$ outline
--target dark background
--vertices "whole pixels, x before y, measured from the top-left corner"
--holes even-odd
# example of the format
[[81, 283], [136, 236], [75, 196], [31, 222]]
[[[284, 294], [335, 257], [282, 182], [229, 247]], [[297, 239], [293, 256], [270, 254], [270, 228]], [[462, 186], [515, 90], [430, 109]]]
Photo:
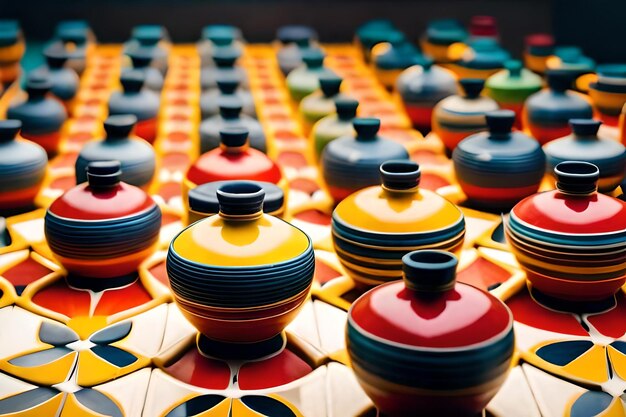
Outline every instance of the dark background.
[[202, 26], [211, 23], [229, 23], [239, 26], [250, 42], [266, 42], [271, 40], [278, 26], [291, 23], [309, 24], [318, 30], [322, 41], [329, 42], [349, 41], [358, 25], [372, 18], [389, 18], [412, 39], [416, 39], [423, 31], [428, 21], [434, 18], [453, 17], [467, 23], [472, 15], [487, 14], [495, 16], [498, 20], [503, 45], [518, 57], [521, 52], [524, 34], [541, 31], [553, 33], [559, 44], [575, 44], [583, 47], [585, 53], [601, 62], [626, 62], [626, 0], [354, 0], [323, 0], [319, 1], [281, 0], [72, 0], [0, 0], [0, 17], [19, 19], [28, 39], [45, 40], [51, 36], [57, 22], [64, 19], [88, 19], [100, 42], [122, 42], [128, 38], [133, 25], [144, 23], [159, 23], [166, 26], [175, 42], [193, 42], [199, 37]]

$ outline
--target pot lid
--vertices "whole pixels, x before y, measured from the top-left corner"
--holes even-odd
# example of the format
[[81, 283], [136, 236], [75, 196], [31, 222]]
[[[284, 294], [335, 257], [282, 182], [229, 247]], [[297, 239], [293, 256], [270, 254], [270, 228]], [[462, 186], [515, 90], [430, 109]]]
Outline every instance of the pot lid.
[[514, 222], [524, 229], [534, 233], [566, 234], [572, 236], [610, 234], [614, 237], [622, 234], [626, 235], [626, 202], [596, 192], [599, 175], [599, 169], [591, 163], [576, 161], [566, 161], [559, 164], [555, 167], [554, 172], [557, 179], [557, 190], [536, 194], [523, 200], [515, 206], [511, 212], [511, 216]]
[[49, 209], [50, 213], [60, 217], [79, 220], [109, 220], [133, 215], [147, 210], [155, 205], [151, 197], [139, 188], [120, 181], [121, 171], [120, 161], [99, 161], [90, 163], [87, 167], [87, 174], [88, 182], [80, 184], [66, 192], [52, 203]]
[[449, 252], [430, 250], [409, 252], [403, 258], [403, 280], [382, 285], [371, 290], [355, 301], [348, 314], [350, 323], [361, 332], [381, 342], [404, 348], [421, 350], [458, 349], [475, 347], [501, 339], [509, 333], [514, 322], [510, 311], [500, 300], [488, 293], [472, 286], [461, 283], [455, 283], [456, 257]]
[[486, 83], [486, 87], [490, 89], [494, 89], [511, 91], [528, 90], [538, 91], [542, 86], [542, 80], [540, 76], [529, 70], [523, 68], [521, 61], [515, 60], [509, 60], [504, 63], [505, 69], [496, 73], [487, 79]]
[[[219, 209], [219, 203], [217, 190], [224, 185], [233, 181], [216, 181], [209, 183], [203, 184], [189, 191], [189, 207], [196, 212], [208, 213], [213, 214], [218, 213]], [[268, 182], [257, 181], [253, 183], [261, 187], [265, 193], [263, 204], [263, 211], [266, 213], [272, 213], [281, 209], [284, 204], [284, 193], [282, 189], [276, 185]]]
[[382, 186], [370, 187], [354, 193], [340, 202], [333, 212], [333, 219], [347, 225], [352, 229], [377, 233], [397, 233], [401, 234], [420, 233], [427, 233], [457, 227], [462, 231], [464, 224], [463, 214], [455, 205], [437, 194], [428, 190], [419, 188], [421, 172], [418, 164], [412, 161], [400, 160], [384, 162], [380, 167]]
[[219, 214], [195, 223], [181, 232], [172, 242], [172, 248], [180, 256], [189, 261], [205, 265], [241, 267], [281, 263], [295, 258], [305, 253], [311, 245], [311, 241], [305, 233], [281, 219], [262, 213], [262, 209], [265, 192], [258, 184], [240, 181], [223, 184], [216, 192], [219, 203]]

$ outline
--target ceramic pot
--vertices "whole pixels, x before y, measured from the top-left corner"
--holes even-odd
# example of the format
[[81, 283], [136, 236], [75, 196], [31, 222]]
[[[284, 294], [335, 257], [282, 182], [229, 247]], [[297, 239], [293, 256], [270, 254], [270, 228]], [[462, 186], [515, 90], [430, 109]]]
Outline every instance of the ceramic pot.
[[379, 169], [382, 185], [366, 188], [351, 195], [338, 204], [332, 215], [332, 233], [334, 246], [340, 261], [351, 278], [357, 283], [364, 286], [376, 285], [401, 278], [402, 258], [409, 251], [420, 249], [439, 249], [458, 253], [462, 249], [465, 233], [465, 223], [463, 214], [457, 207], [439, 195], [419, 187], [421, 173], [418, 165], [411, 161], [397, 160], [384, 162]]
[[112, 93], [109, 99], [109, 115], [125, 115], [129, 114], [134, 115], [137, 119], [135, 134], [144, 139], [150, 143], [154, 142], [157, 133], [158, 115], [160, 104], [160, 99], [159, 95], [152, 91], [143, 88], [145, 80], [145, 76], [144, 72], [136, 70], [129, 70], [123, 72], [120, 77], [120, 81], [122, 85], [123, 91], [117, 91]]
[[216, 80], [217, 88], [208, 90], [202, 93], [200, 97], [200, 107], [202, 120], [219, 114], [219, 102], [221, 97], [236, 97], [241, 101], [242, 107], [242, 114], [256, 118], [256, 111], [253, 97], [249, 90], [239, 88], [239, 81], [236, 77], [221, 76]]
[[49, 155], [54, 155], [58, 150], [61, 128], [67, 117], [67, 113], [65, 107], [57, 100], [48, 96], [53, 84], [48, 77], [42, 74], [30, 74], [26, 81], [26, 93], [29, 95], [26, 101], [10, 105], [7, 111], [7, 118], [20, 120], [22, 123], [21, 136], [42, 146]]
[[364, 61], [369, 62], [371, 58], [371, 51], [374, 46], [380, 43], [387, 42], [397, 30], [391, 22], [391, 21], [384, 19], [375, 19], [369, 21], [357, 28], [354, 41], [357, 47], [363, 53]]
[[524, 64], [528, 69], [537, 73], [542, 74], [547, 70], [547, 61], [549, 57], [553, 55], [555, 43], [553, 36], [549, 34], [539, 33], [528, 35], [525, 39]]
[[310, 49], [303, 51], [302, 58], [304, 64], [290, 72], [286, 78], [287, 86], [291, 96], [295, 101], [299, 102], [304, 98], [320, 88], [319, 78], [323, 75], [335, 75], [333, 72], [324, 66], [324, 54], [318, 49]]
[[87, 181], [87, 168], [91, 162], [116, 160], [120, 162], [122, 172], [120, 180], [128, 184], [140, 187], [146, 187], [151, 183], [155, 170], [155, 153], [153, 148], [144, 140], [134, 135], [133, 130], [136, 124], [136, 117], [132, 115], [117, 115], [108, 117], [104, 122], [104, 129], [106, 133], [106, 139], [87, 142], [81, 150], [75, 164], [76, 183], [80, 184]]
[[472, 134], [487, 130], [485, 114], [499, 109], [498, 104], [492, 99], [480, 95], [484, 86], [484, 81], [480, 79], [463, 79], [459, 81], [463, 94], [450, 96], [440, 101], [435, 107], [432, 114], [432, 128], [444, 144], [448, 152], [452, 152], [459, 142]]
[[387, 42], [376, 45], [372, 49], [372, 66], [377, 78], [388, 90], [392, 90], [396, 84], [397, 79], [403, 70], [412, 66], [421, 64], [425, 59], [417, 48], [412, 43], [408, 41], [403, 33], [399, 31], [391, 32]]
[[503, 209], [507, 211], [524, 198], [537, 192], [545, 171], [545, 155], [537, 141], [521, 132], [512, 131], [516, 113], [509, 110], [501, 110], [487, 114], [486, 119], [489, 131], [472, 135], [460, 142], [453, 152], [453, 160], [457, 181], [472, 204], [489, 209]]
[[128, 56], [130, 57], [132, 65], [132, 69], [144, 73], [144, 88], [151, 90], [159, 95], [163, 87], [164, 80], [163, 75], [157, 68], [151, 66], [153, 56], [148, 52], [141, 49], [138, 49], [128, 52]]
[[568, 90], [571, 83], [571, 75], [558, 70], [550, 70], [546, 73], [548, 88], [534, 94], [526, 100], [523, 112], [523, 127], [542, 144], [561, 137], [569, 135], [571, 131], [568, 120], [575, 118], [589, 119], [593, 117], [593, 111], [589, 100], [581, 94]]
[[242, 88], [249, 89], [249, 81], [246, 71], [241, 67], [236, 65], [237, 61], [241, 56], [241, 51], [233, 47], [222, 47], [220, 48], [214, 48], [212, 55], [215, 66], [210, 66], [202, 68], [200, 78], [200, 82], [202, 90], [217, 88], [217, 80], [225, 77], [237, 80]]
[[559, 163], [572, 160], [589, 162], [597, 166], [600, 172], [598, 187], [600, 192], [611, 192], [623, 181], [626, 165], [626, 147], [611, 138], [599, 137], [598, 131], [602, 122], [591, 119], [570, 119], [570, 124], [572, 131], [571, 135], [550, 142], [543, 147], [547, 157], [547, 168], [550, 174]]
[[34, 142], [28, 141], [18, 136], [22, 124], [20, 120], [0, 120], [0, 211], [2, 215], [23, 209], [31, 209], [34, 204], [34, 200], [40, 189], [45, 176], [48, 159], [45, 150]]
[[80, 76], [84, 71], [86, 67], [86, 60], [88, 51], [91, 45], [95, 43], [95, 37], [91, 29], [85, 20], [72, 20], [60, 22], [57, 26], [55, 32], [55, 37], [59, 40], [53, 43], [48, 47], [53, 48], [60, 48], [64, 49], [68, 57], [67, 66], [72, 69]]
[[413, 66], [403, 71], [399, 77], [396, 84], [396, 88], [402, 99], [406, 111], [414, 127], [424, 134], [430, 133], [433, 109], [439, 101], [449, 96], [457, 94], [458, 90], [455, 76], [451, 71], [439, 66], [433, 66], [431, 60], [425, 58], [421, 65]]
[[79, 77], [75, 71], [66, 66], [68, 59], [67, 53], [63, 49], [57, 48], [47, 48], [44, 53], [46, 60], [46, 67], [39, 69], [50, 81], [52, 86], [50, 92], [65, 104], [66, 110], [70, 108], [70, 101], [76, 96], [79, 85]]
[[280, 70], [286, 76], [293, 70], [297, 68], [303, 64], [302, 57], [302, 53], [308, 49], [316, 47], [318, 36], [317, 32], [311, 27], [303, 25], [287, 25], [279, 28], [276, 33], [276, 40], [279, 45], [279, 49], [277, 52], [277, 57]]
[[134, 26], [131, 33], [131, 39], [125, 45], [124, 53], [128, 54], [138, 52], [150, 56], [152, 66], [160, 71], [164, 75], [166, 74], [168, 65], [168, 50], [166, 46], [169, 37], [165, 26], [150, 24]]
[[175, 237], [170, 246], [167, 258], [167, 271], [175, 301], [187, 319], [207, 338], [230, 343], [252, 343], [268, 339], [280, 333], [296, 315], [306, 299], [312, 283], [315, 265], [311, 239], [303, 232], [283, 220], [263, 213], [262, 209], [264, 192], [260, 186], [247, 182], [231, 182], [220, 187], [217, 191], [219, 214], [194, 223]]
[[200, 40], [197, 45], [198, 53], [200, 56], [202, 67], [212, 66], [216, 65], [213, 59], [213, 52], [217, 49], [225, 47], [231, 47], [241, 51], [245, 42], [241, 30], [235, 26], [223, 24], [214, 24], [203, 27]]
[[511, 59], [510, 54], [500, 46], [497, 40], [492, 38], [485, 37], [483, 38], [475, 38], [468, 41], [466, 48], [458, 48], [463, 51], [458, 59], [454, 60], [449, 67], [460, 79], [465, 78], [473, 78], [486, 79], [503, 68], [505, 62]]
[[589, 94], [595, 111], [599, 118], [605, 123], [611, 126], [617, 126], [620, 113], [626, 101], [626, 64], [606, 64], [597, 66], [597, 80], [589, 85]]
[[373, 289], [356, 300], [349, 310], [346, 332], [347, 349], [357, 380], [380, 412], [387, 416], [479, 416], [506, 379], [514, 351], [513, 315], [503, 302], [490, 294], [467, 284], [455, 282], [456, 257], [450, 253], [433, 250], [408, 252], [403, 258], [403, 281], [388, 283]]
[[135, 273], [140, 263], [155, 251], [158, 241], [161, 223], [161, 212], [150, 196], [140, 189], [120, 181], [121, 174], [120, 163], [116, 161], [91, 162], [87, 169], [88, 182], [77, 185], [55, 200], [48, 209], [45, 216], [45, 234], [47, 242], [53, 254], [70, 274], [93, 279], [115, 278]]
[[216, 181], [235, 180], [244, 180], [269, 182], [280, 186], [287, 196], [288, 186], [278, 165], [262, 152], [250, 147], [247, 128], [231, 126], [223, 128], [220, 132], [221, 143], [219, 148], [214, 149], [203, 154], [198, 159], [187, 171], [183, 184], [183, 201], [186, 202], [189, 190], [193, 189], [199, 185]]
[[466, 30], [459, 21], [452, 19], [441, 19], [429, 22], [425, 33], [422, 37], [420, 43], [423, 53], [431, 57], [436, 63], [443, 64], [452, 62], [449, 52], [449, 46], [467, 41], [468, 34]]
[[7, 84], [14, 82], [19, 76], [21, 71], [20, 66], [20, 62], [25, 52], [26, 46], [18, 20], [1, 20], [0, 25], [0, 83]]
[[320, 159], [324, 149], [328, 143], [342, 136], [354, 136], [353, 121], [356, 116], [357, 110], [359, 103], [355, 100], [347, 98], [340, 98], [335, 101], [335, 113], [326, 116], [320, 120], [314, 125], [311, 133], [314, 143], [314, 150], [317, 161]]
[[469, 32], [470, 40], [485, 38], [492, 39], [498, 41], [499, 39], [499, 34], [495, 17], [486, 15], [476, 15], [471, 17], [469, 28]]
[[372, 118], [354, 118], [353, 125], [356, 135], [340, 137], [327, 144], [322, 155], [322, 171], [327, 188], [335, 202], [339, 202], [357, 190], [380, 183], [379, 167], [382, 162], [394, 159], [409, 159], [409, 155], [404, 147], [398, 143], [379, 136], [380, 120]]
[[557, 189], [528, 197], [516, 205], [511, 212], [505, 231], [513, 253], [524, 270], [533, 289], [553, 298], [572, 301], [594, 301], [612, 297], [626, 281], [626, 202], [596, 192], [599, 170], [594, 164], [577, 161], [566, 161], [557, 165], [554, 170]]
[[505, 69], [500, 71], [488, 78], [485, 84], [485, 91], [488, 96], [495, 100], [502, 109], [514, 110], [516, 117], [516, 127], [521, 129], [522, 112], [525, 101], [531, 95], [541, 90], [543, 85], [541, 77], [529, 70], [523, 68], [521, 61], [511, 60], [504, 63]]
[[220, 136], [220, 130], [229, 127], [235, 127], [244, 128], [248, 131], [249, 146], [262, 152], [267, 152], [266, 139], [263, 128], [259, 122], [254, 118], [245, 114], [241, 114], [243, 101], [236, 95], [226, 95], [218, 98], [218, 102], [219, 114], [205, 119], [200, 125], [200, 152], [205, 153], [220, 146], [221, 141]]
[[[188, 200], [187, 225], [215, 214], [219, 213], [219, 202], [217, 194], [217, 190], [224, 185], [234, 182], [235, 181], [216, 181], [201, 185], [189, 191]], [[282, 217], [286, 204], [286, 200], [283, 190], [275, 184], [261, 181], [249, 181], [262, 188], [265, 194], [263, 205], [263, 212], [270, 215], [278, 217]]]
[[554, 56], [550, 57], [547, 62], [548, 69], [557, 69], [565, 73], [570, 75], [571, 84], [570, 88], [584, 92], [588, 90], [587, 83], [584, 82], [584, 78], [578, 78], [584, 75], [593, 73], [595, 69], [596, 64], [594, 60], [584, 55], [581, 49], [575, 46], [557, 46], [554, 50]]
[[347, 97], [339, 92], [343, 80], [335, 75], [323, 75], [319, 77], [320, 90], [313, 93], [307, 96], [300, 102], [299, 111], [303, 118], [306, 126], [306, 130], [309, 131], [314, 123], [322, 118], [335, 112], [335, 100]]

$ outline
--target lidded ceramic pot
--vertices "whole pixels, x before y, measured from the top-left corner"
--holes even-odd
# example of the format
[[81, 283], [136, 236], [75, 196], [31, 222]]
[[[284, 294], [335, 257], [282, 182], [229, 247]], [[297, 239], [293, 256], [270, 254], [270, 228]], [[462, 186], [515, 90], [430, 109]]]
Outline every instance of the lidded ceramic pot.
[[125, 183], [139, 187], [147, 187], [153, 178], [155, 170], [155, 153], [153, 148], [144, 140], [133, 134], [137, 118], [133, 115], [116, 115], [107, 117], [103, 124], [106, 136], [103, 140], [99, 140], [87, 142], [81, 150], [75, 164], [76, 183], [80, 184], [88, 180], [86, 167], [92, 162], [117, 160], [121, 163], [121, 172], [120, 180]]
[[249, 90], [239, 88], [239, 80], [235, 77], [225, 76], [221, 76], [216, 80], [217, 88], [207, 90], [200, 95], [200, 102], [201, 116], [203, 120], [209, 117], [219, 114], [219, 103], [220, 97], [236, 97], [242, 102], [242, 114], [252, 117], [256, 117], [255, 103], [252, 95]]
[[254, 118], [245, 114], [241, 114], [242, 110], [242, 100], [235, 95], [226, 95], [218, 98], [219, 114], [205, 119], [200, 125], [200, 153], [204, 153], [218, 147], [221, 142], [220, 132], [223, 128], [230, 127], [238, 127], [245, 128], [248, 133], [249, 146], [262, 152], [267, 150], [265, 133], [260, 123]]
[[572, 88], [577, 90], [586, 91], [586, 87], [584, 90], [580, 88], [577, 78], [582, 75], [594, 72], [596, 64], [594, 60], [584, 55], [582, 50], [576, 46], [557, 46], [554, 51], [554, 56], [549, 58], [547, 62], [548, 69], [558, 69], [570, 75], [570, 79], [572, 82]]
[[20, 120], [22, 123], [21, 136], [42, 146], [49, 155], [55, 155], [58, 149], [61, 128], [67, 117], [67, 113], [65, 108], [58, 100], [48, 96], [53, 84], [48, 77], [42, 74], [30, 74], [27, 79], [25, 88], [28, 97], [26, 101], [10, 105], [7, 111], [7, 118]]
[[505, 69], [496, 73], [488, 78], [485, 84], [485, 91], [487, 95], [496, 101], [501, 108], [512, 110], [516, 113], [516, 127], [521, 128], [521, 120], [524, 103], [529, 96], [541, 90], [543, 85], [541, 77], [527, 69], [523, 68], [521, 61], [515, 60], [506, 61], [504, 65]]
[[167, 42], [168, 34], [164, 26], [151, 24], [133, 26], [130, 40], [125, 44], [125, 52], [127, 54], [138, 51], [147, 54], [151, 57], [151, 65], [159, 70], [163, 74], [167, 73], [168, 59], [168, 51], [164, 44]]
[[241, 55], [241, 51], [233, 47], [224, 47], [222, 48], [214, 48], [212, 55], [215, 66], [204, 67], [201, 71], [200, 81], [202, 90], [217, 88], [217, 80], [223, 77], [228, 77], [237, 80], [242, 88], [248, 89], [249, 85], [248, 77], [246, 71], [241, 67], [236, 64]]
[[225, 47], [232, 47], [241, 50], [243, 47], [244, 40], [243, 35], [240, 29], [234, 26], [225, 24], [214, 24], [203, 27], [201, 34], [201, 38], [197, 45], [198, 52], [200, 56], [202, 67], [211, 66], [215, 65], [212, 56], [215, 49]]
[[46, 60], [46, 66], [35, 71], [45, 74], [50, 81], [52, 86], [50, 92], [65, 104], [66, 108], [69, 108], [70, 101], [76, 96], [79, 85], [79, 77], [75, 71], [66, 66], [68, 59], [67, 53], [62, 48], [46, 48], [44, 52]]
[[485, 37], [472, 39], [468, 42], [459, 59], [450, 64], [450, 69], [457, 74], [458, 78], [475, 78], [486, 79], [503, 68], [505, 62], [511, 59], [510, 54], [500, 46], [496, 39]]
[[34, 204], [34, 200], [40, 189], [45, 176], [48, 159], [45, 150], [34, 142], [28, 141], [18, 136], [22, 123], [17, 119], [0, 120], [0, 214], [5, 214], [24, 209], [31, 209]]
[[62, 47], [66, 52], [68, 57], [67, 66], [75, 71], [79, 76], [83, 73], [86, 67], [86, 59], [88, 50], [91, 44], [95, 43], [95, 37], [88, 24], [85, 20], [71, 20], [58, 23], [54, 34], [58, 40], [48, 47], [53, 48]]
[[276, 39], [279, 45], [279, 49], [276, 54], [279, 66], [283, 75], [287, 75], [293, 70], [302, 65], [302, 52], [311, 49], [317, 49], [318, 33], [312, 28], [305, 25], [287, 25], [279, 28], [276, 33]]
[[174, 298], [184, 316], [207, 338], [230, 343], [253, 343], [268, 339], [280, 333], [296, 315], [308, 297], [314, 274], [315, 261], [311, 239], [303, 232], [285, 221], [262, 212], [264, 192], [260, 186], [246, 182], [233, 182], [221, 186], [217, 191], [219, 214], [199, 221], [186, 228], [173, 239], [167, 255], [167, 271]]
[[512, 130], [516, 114], [509, 110], [500, 110], [486, 114], [486, 120], [489, 130], [469, 136], [458, 144], [453, 153], [453, 159], [456, 177], [459, 184], [472, 204], [487, 208], [508, 210], [525, 197], [536, 193], [544, 175], [546, 158], [538, 142], [524, 133]]
[[159, 94], [162, 89], [164, 81], [163, 74], [156, 68], [151, 65], [153, 57], [149, 52], [141, 49], [138, 49], [128, 52], [128, 56], [130, 57], [132, 65], [132, 69], [144, 73], [144, 87], [149, 89]]
[[109, 99], [109, 115], [121, 115], [132, 114], [137, 118], [137, 122], [135, 130], [135, 134], [151, 143], [155, 140], [157, 132], [157, 127], [158, 115], [160, 104], [160, 96], [153, 91], [142, 88], [145, 81], [145, 74], [137, 70], [129, 70], [122, 73], [120, 77], [120, 81], [122, 85], [123, 91], [117, 91], [112, 93]]
[[541, 33], [536, 33], [530, 35], [525, 38], [524, 65], [529, 69], [537, 73], [542, 74], [547, 70], [547, 60], [553, 55], [555, 43], [553, 36], [549, 34]]
[[344, 136], [336, 139], [327, 144], [322, 155], [322, 171], [328, 191], [332, 197], [337, 203], [356, 191], [366, 187], [379, 184], [380, 180], [379, 168], [381, 163], [388, 160], [401, 159], [409, 159], [408, 153], [402, 145], [378, 135], [381, 120], [373, 118], [354, 118], [353, 125], [356, 135]]
[[548, 88], [534, 94], [526, 100], [523, 112], [523, 124], [525, 129], [542, 144], [567, 135], [571, 133], [569, 120], [575, 118], [589, 119], [593, 117], [593, 111], [589, 100], [581, 94], [569, 90], [571, 83], [571, 74], [558, 70], [549, 70], [546, 72]]
[[3, 20], [0, 21], [0, 67], [3, 69], [0, 72], [0, 82], [8, 84], [14, 81], [18, 78], [21, 71], [20, 66], [20, 62], [25, 52], [26, 46], [18, 20]]
[[449, 49], [451, 45], [467, 41], [468, 34], [466, 30], [459, 21], [452, 19], [440, 19], [429, 22], [425, 33], [422, 37], [420, 43], [423, 53], [431, 57], [437, 64], [449, 63], [452, 61], [449, 53]]
[[397, 78], [403, 70], [414, 65], [419, 64], [425, 59], [417, 47], [407, 40], [405, 35], [399, 31], [395, 31], [390, 34], [387, 42], [375, 45], [371, 52], [372, 58], [372, 66], [378, 79], [388, 90], [392, 90], [396, 83]]
[[448, 151], [452, 152], [459, 142], [470, 135], [487, 129], [485, 114], [499, 109], [498, 104], [492, 99], [481, 95], [484, 84], [484, 80], [471, 78], [458, 80], [463, 94], [450, 96], [440, 101], [435, 107], [432, 114], [432, 128], [442, 141]]
[[320, 88], [319, 78], [323, 75], [336, 75], [332, 71], [324, 66], [324, 55], [322, 51], [318, 49], [308, 49], [302, 52], [302, 59], [304, 64], [290, 72], [286, 80], [291, 97], [298, 102]]
[[338, 204], [332, 215], [332, 233], [334, 246], [339, 259], [348, 274], [355, 282], [364, 286], [376, 285], [401, 278], [402, 258], [407, 252], [420, 249], [437, 249], [460, 253], [465, 235], [465, 223], [463, 213], [452, 203], [433, 192], [419, 187], [421, 173], [418, 165], [414, 162], [406, 160], [385, 161], [379, 168], [382, 185], [365, 188], [351, 195]]
[[396, 88], [402, 99], [406, 111], [414, 127], [424, 134], [430, 132], [433, 109], [436, 104], [441, 100], [458, 92], [457, 84], [455, 75], [450, 71], [442, 67], [433, 64], [432, 60], [425, 58], [421, 65], [416, 65], [404, 70], [397, 80]]
[[[187, 224], [190, 224], [201, 219], [219, 213], [219, 202], [217, 194], [217, 190], [224, 185], [235, 182], [235, 179], [230, 181], [217, 181], [203, 184], [189, 191], [188, 198], [188, 209]], [[263, 204], [263, 212], [277, 217], [281, 217], [285, 209], [286, 203], [285, 195], [282, 189], [275, 184], [261, 181], [247, 181], [262, 188], [265, 193]]]
[[313, 127], [311, 135], [314, 142], [314, 151], [317, 159], [319, 160], [326, 145], [333, 140], [343, 136], [350, 136], [354, 135], [353, 122], [356, 116], [357, 110], [359, 104], [357, 100], [346, 98], [339, 98], [335, 100], [335, 114], [330, 114], [319, 120]]
[[335, 75], [323, 75], [319, 77], [320, 90], [312, 93], [304, 98], [300, 103], [299, 110], [309, 128], [316, 122], [322, 118], [335, 112], [335, 100], [345, 97], [340, 91], [342, 79]]
[[216, 181], [236, 180], [264, 181], [279, 185], [287, 195], [288, 186], [278, 165], [262, 152], [250, 147], [248, 136], [248, 130], [244, 127], [231, 126], [222, 128], [220, 132], [221, 142], [220, 147], [202, 154], [198, 159], [189, 169], [183, 182], [183, 201], [187, 200], [188, 191], [199, 185]]
[[497, 22], [495, 17], [487, 15], [473, 15], [470, 21], [469, 30], [469, 35], [471, 40], [476, 39], [482, 38], [486, 38], [493, 39], [497, 41], [499, 38], [499, 32], [497, 26]]
[[89, 164], [87, 170], [88, 181], [71, 189], [55, 200], [48, 209], [45, 218], [45, 233], [47, 241], [53, 254], [70, 274], [88, 278], [99, 279], [121, 277], [135, 273], [140, 263], [154, 252], [158, 243], [161, 221], [161, 213], [159, 208], [148, 194], [136, 187], [120, 181], [121, 176], [120, 163], [116, 161], [100, 161]]
[[588, 162], [597, 166], [599, 170], [598, 188], [600, 192], [609, 192], [615, 189], [623, 180], [626, 166], [626, 148], [620, 143], [610, 138], [599, 137], [598, 131], [602, 122], [592, 119], [573, 119], [569, 121], [573, 134], [550, 142], [543, 147], [547, 157], [547, 166], [548, 172], [553, 172], [555, 166], [562, 162], [571, 160]]
[[403, 281], [391, 282], [368, 291], [353, 303], [348, 313], [346, 335], [347, 349], [357, 380], [380, 412], [387, 416], [479, 416], [506, 379], [514, 350], [513, 314], [504, 303], [489, 293], [467, 284], [455, 282], [457, 258], [448, 252], [433, 250], [421, 250], [408, 253], [403, 257]]
[[608, 125], [617, 127], [620, 114], [623, 107], [626, 102], [626, 64], [605, 64], [597, 66], [597, 80], [589, 84], [589, 95], [591, 98], [593, 106], [599, 118]]
[[594, 164], [577, 161], [568, 161], [559, 163], [554, 169], [557, 189], [528, 197], [516, 205], [511, 212], [505, 231], [513, 253], [524, 270], [532, 288], [550, 297], [573, 301], [593, 301], [612, 297], [626, 281], [626, 202], [596, 192], [599, 170]]
[[369, 62], [371, 58], [371, 51], [374, 46], [380, 43], [387, 42], [392, 35], [392, 33], [397, 31], [392, 22], [386, 19], [375, 19], [367, 22], [360, 26], [356, 31], [354, 40], [357, 47], [362, 51], [365, 61]]

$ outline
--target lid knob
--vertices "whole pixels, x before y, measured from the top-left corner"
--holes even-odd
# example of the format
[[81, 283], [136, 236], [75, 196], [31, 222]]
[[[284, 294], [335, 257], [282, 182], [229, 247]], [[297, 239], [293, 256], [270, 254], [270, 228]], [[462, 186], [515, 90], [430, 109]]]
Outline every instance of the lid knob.
[[348, 121], [353, 119], [356, 115], [357, 109], [359, 104], [357, 100], [344, 98], [340, 98], [335, 100], [335, 104], [337, 113], [339, 119]]
[[547, 70], [546, 75], [547, 83], [550, 89], [556, 92], [564, 92], [571, 87], [572, 83], [572, 75], [566, 71], [554, 70]]
[[353, 122], [353, 126], [356, 131], [356, 141], [370, 141], [375, 139], [380, 128], [380, 119], [374, 118], [355, 118]]
[[283, 44], [295, 43], [299, 45], [303, 43], [308, 46], [309, 42], [317, 37], [315, 30], [308, 26], [302, 25], [288, 25], [280, 27], [277, 31], [276, 34], [277, 39]]
[[52, 87], [52, 84], [48, 76], [43, 73], [31, 73], [27, 79], [26, 84], [26, 91], [31, 98], [36, 98], [45, 96], [49, 92]]
[[556, 188], [563, 194], [575, 196], [586, 196], [594, 193], [597, 189], [597, 184], [599, 177], [599, 170], [597, 166], [588, 162], [578, 161], [565, 161], [556, 165], [554, 169], [554, 174], [556, 178]]
[[520, 78], [523, 67], [522, 62], [518, 60], [509, 60], [504, 63], [504, 65], [505, 69], [509, 71], [509, 76], [515, 78]]
[[501, 137], [505, 136], [510, 133], [514, 124], [515, 120], [515, 112], [510, 110], [499, 110], [490, 112], [485, 115], [486, 120], [490, 133], [496, 137]]
[[113, 115], [108, 117], [103, 124], [106, 135], [106, 139], [109, 140], [123, 139], [128, 137], [131, 133], [137, 121], [137, 116], [130, 114], [124, 114], [122, 115]]
[[420, 64], [422, 67], [424, 72], [426, 72], [430, 71], [434, 63], [434, 61], [432, 58], [425, 56], [423, 56], [421, 61]]
[[44, 53], [46, 60], [47, 66], [52, 69], [58, 69], [62, 68], [68, 59], [67, 54], [64, 49], [58, 48], [46, 48]]
[[237, 119], [242, 111], [243, 105], [242, 101], [239, 97], [235, 96], [233, 97], [230, 96], [226, 97], [218, 97], [217, 103], [221, 117], [225, 119]]
[[228, 95], [234, 94], [238, 87], [240, 83], [238, 79], [234, 77], [219, 76], [216, 81], [217, 86], [221, 94]]
[[89, 187], [96, 190], [107, 189], [117, 186], [119, 184], [122, 172], [121, 169], [121, 165], [119, 161], [97, 161], [89, 163], [86, 168]]
[[413, 291], [424, 294], [431, 294], [444, 292], [453, 289], [455, 284], [456, 270], [458, 262], [456, 256], [449, 252], [438, 250], [419, 250], [410, 252], [403, 256], [402, 260], [403, 264], [403, 280], [407, 289]]
[[227, 148], [239, 148], [243, 146], [247, 143], [249, 133], [248, 129], [244, 127], [239, 127], [233, 126], [231, 127], [226, 127], [222, 128], [219, 132], [222, 144]]
[[147, 51], [138, 49], [127, 53], [131, 60], [133, 68], [140, 69], [149, 67], [152, 61], [152, 57]]
[[404, 191], [413, 190], [419, 186], [421, 175], [420, 166], [415, 162], [407, 160], [391, 160], [385, 162], [380, 165], [380, 171], [383, 188], [390, 191]]
[[22, 121], [15, 119], [9, 119], [5, 120], [0, 120], [0, 143], [12, 141], [17, 135], [22, 126]]
[[459, 80], [459, 82], [466, 98], [470, 99], [474, 99], [479, 97], [483, 89], [484, 85], [484, 80], [480, 79], [472, 78], [465, 78]]
[[323, 66], [324, 60], [324, 54], [320, 50], [316, 49], [310, 49], [312, 50], [307, 50], [302, 53], [302, 59], [306, 66], [310, 69], [319, 68]]
[[592, 119], [570, 119], [569, 123], [575, 136], [597, 138], [597, 134], [602, 123], [601, 121]]
[[339, 93], [342, 82], [342, 78], [332, 75], [324, 75], [319, 77], [320, 88], [322, 92], [325, 97], [333, 97]]
[[142, 88], [145, 81], [144, 73], [138, 70], [130, 70], [122, 73], [120, 77], [120, 82], [122, 86], [125, 93], [138, 93]]
[[62, 29], [58, 34], [59, 37], [64, 44], [72, 43], [78, 45], [84, 45], [87, 41], [87, 30], [84, 28], [74, 26], [76, 27], [67, 27]]
[[154, 46], [163, 39], [165, 35], [165, 31], [163, 27], [158, 25], [141, 25], [134, 28], [133, 29], [132, 37], [136, 40], [143, 46]]
[[222, 31], [214, 31], [206, 37], [215, 45], [219, 47], [223, 47], [232, 45], [235, 39], [233, 31]]
[[241, 56], [238, 50], [234, 48], [220, 48], [216, 49], [212, 56], [215, 63], [219, 68], [233, 68], [237, 60]]
[[257, 214], [261, 215], [262, 211], [265, 192], [262, 187], [252, 182], [236, 181], [225, 184], [216, 190], [219, 207], [220, 216], [226, 217], [233, 216], [247, 216]]

